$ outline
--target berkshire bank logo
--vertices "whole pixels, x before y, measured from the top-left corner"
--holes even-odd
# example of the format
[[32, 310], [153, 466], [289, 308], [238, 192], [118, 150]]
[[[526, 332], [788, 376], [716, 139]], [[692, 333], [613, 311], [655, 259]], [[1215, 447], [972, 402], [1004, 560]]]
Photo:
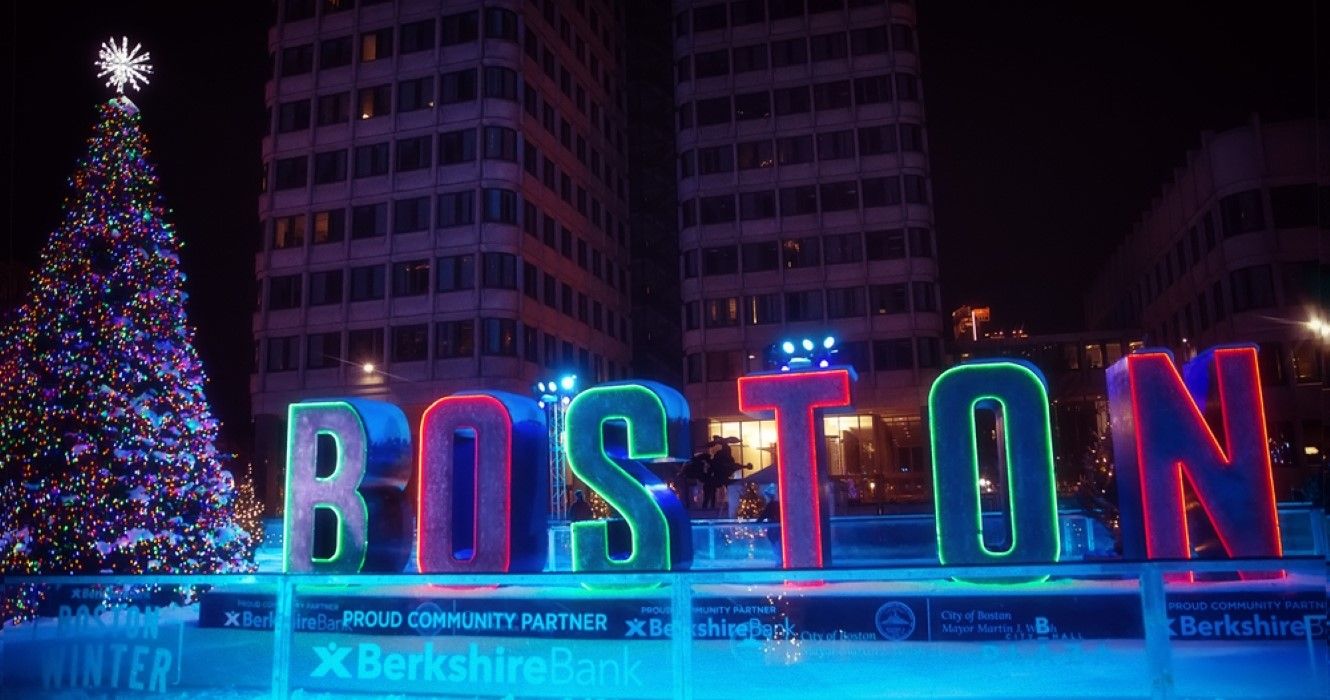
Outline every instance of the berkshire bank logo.
[[353, 646], [332, 642], [311, 647], [318, 663], [310, 673], [310, 678], [322, 678], [367, 681], [400, 681], [475, 685], [480, 684], [506, 684], [542, 685], [584, 688], [643, 688], [641, 660], [630, 658], [627, 646], [622, 646], [618, 653], [605, 656], [579, 655], [567, 646], [555, 645], [535, 654], [510, 654], [502, 645], [483, 651], [477, 643], [470, 643], [463, 649], [448, 649], [429, 641], [417, 652], [385, 649], [377, 643], [360, 643]]
[[916, 618], [912, 609], [907, 605], [898, 601], [890, 601], [879, 607], [874, 615], [874, 623], [878, 633], [884, 638], [891, 641], [901, 641], [909, 638], [914, 632], [916, 625]]

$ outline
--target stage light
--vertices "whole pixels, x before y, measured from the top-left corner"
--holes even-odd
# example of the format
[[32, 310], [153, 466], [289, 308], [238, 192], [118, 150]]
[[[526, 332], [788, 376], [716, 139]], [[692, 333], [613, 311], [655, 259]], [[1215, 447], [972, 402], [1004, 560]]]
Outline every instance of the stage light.
[[828, 350], [832, 349], [835, 345], [836, 341], [833, 336], [827, 336], [823, 342], [823, 347]]
[[829, 362], [824, 359], [819, 362], [818, 366], [821, 368], [826, 368], [829, 366]]
[[576, 375], [565, 375], [560, 381], [560, 387], [565, 391], [572, 391], [575, 385], [576, 379]]
[[539, 381], [536, 386], [538, 392], [542, 394], [546, 393], [546, 385], [544, 381]]
[[805, 351], [812, 351], [815, 347], [813, 343], [810, 339], [806, 338], [802, 340], [802, 346]]
[[793, 354], [795, 351], [795, 345], [790, 341], [785, 341], [781, 346], [783, 351], [787, 354]]

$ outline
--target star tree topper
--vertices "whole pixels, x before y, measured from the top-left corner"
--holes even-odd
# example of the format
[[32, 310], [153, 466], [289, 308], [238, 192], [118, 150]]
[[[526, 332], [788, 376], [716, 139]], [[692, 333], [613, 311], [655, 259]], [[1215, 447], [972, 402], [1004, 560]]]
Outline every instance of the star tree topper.
[[150, 52], [140, 52], [142, 45], [137, 43], [131, 51], [128, 46], [128, 38], [123, 36], [121, 44], [117, 45], [113, 38], [101, 44], [95, 65], [99, 70], [97, 77], [106, 77], [106, 86], [115, 87], [119, 95], [124, 95], [126, 83], [134, 90], [141, 89], [140, 82], [145, 85], [149, 83], [148, 75], [153, 74], [153, 67], [148, 62], [150, 58]]

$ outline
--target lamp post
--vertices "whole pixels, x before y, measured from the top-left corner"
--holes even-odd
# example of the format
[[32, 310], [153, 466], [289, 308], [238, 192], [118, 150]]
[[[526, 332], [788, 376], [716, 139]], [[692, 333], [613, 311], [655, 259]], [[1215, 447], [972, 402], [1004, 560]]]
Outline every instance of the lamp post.
[[551, 521], [567, 521], [567, 478], [563, 438], [567, 408], [578, 389], [576, 374], [568, 374], [557, 380], [538, 381], [532, 390], [538, 401], [538, 406], [546, 412], [548, 435], [547, 447], [550, 491], [549, 512]]

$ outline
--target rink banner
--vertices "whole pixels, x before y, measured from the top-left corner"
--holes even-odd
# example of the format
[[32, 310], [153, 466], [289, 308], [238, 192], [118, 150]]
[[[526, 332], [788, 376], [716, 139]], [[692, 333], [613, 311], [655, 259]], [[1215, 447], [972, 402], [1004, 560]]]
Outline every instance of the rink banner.
[[[768, 640], [795, 639], [812, 642], [861, 641], [890, 642], [952, 642], [1113, 639], [1142, 639], [1143, 631], [1139, 595], [1108, 593], [1080, 595], [912, 595], [894, 596], [870, 595], [698, 597], [693, 600], [690, 636], [697, 640]], [[397, 596], [297, 595], [294, 601], [293, 631], [322, 632], [364, 637], [389, 636], [428, 637], [495, 637], [537, 639], [646, 641], [672, 638], [675, 629], [669, 599], [579, 598], [546, 599], [505, 597], [459, 598]], [[274, 599], [272, 595], [219, 593], [205, 595], [200, 610], [199, 627], [272, 630]]]
[[1304, 589], [1298, 590], [1244, 591], [1214, 591], [1204, 592], [1188, 590], [1172, 591], [1167, 594], [1167, 612], [1170, 635], [1175, 641], [1232, 642], [1291, 640], [1323, 640], [1327, 638], [1327, 598], [1324, 590]]

